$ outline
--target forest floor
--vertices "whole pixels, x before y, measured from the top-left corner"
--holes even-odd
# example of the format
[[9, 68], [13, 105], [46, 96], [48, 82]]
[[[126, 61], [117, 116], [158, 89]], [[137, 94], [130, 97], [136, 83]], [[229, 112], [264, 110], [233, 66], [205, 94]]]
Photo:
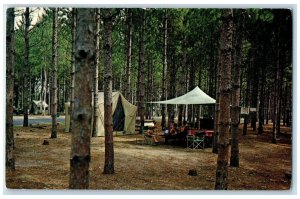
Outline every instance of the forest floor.
[[[190, 149], [176, 146], [164, 145], [162, 140], [158, 146], [146, 145], [140, 143], [142, 136], [138, 134], [134, 135], [118, 136], [114, 137], [115, 163], [115, 175], [102, 174], [104, 163], [104, 137], [91, 138], [90, 189], [101, 190], [214, 190], [217, 155], [212, 152], [212, 148], [198, 149]], [[36, 125], [32, 127], [15, 127], [15, 148], [16, 172], [6, 172], [6, 187], [12, 189], [67, 189], [69, 177], [69, 163], [71, 144], [71, 134], [65, 132], [60, 124], [57, 139], [50, 139], [50, 125]], [[271, 125], [266, 125], [264, 134], [258, 135], [249, 126], [247, 136], [240, 135], [240, 168], [229, 167], [228, 174], [228, 189], [233, 190], [289, 190], [291, 185], [290, 179], [286, 177], [286, 173], [292, 170], [291, 128], [282, 128], [283, 133], [278, 136], [278, 144], [272, 144]], [[198, 176], [192, 176], [188, 175], [190, 169], [196, 169]], [[42, 145], [44, 140], [49, 140], [49, 145]]]

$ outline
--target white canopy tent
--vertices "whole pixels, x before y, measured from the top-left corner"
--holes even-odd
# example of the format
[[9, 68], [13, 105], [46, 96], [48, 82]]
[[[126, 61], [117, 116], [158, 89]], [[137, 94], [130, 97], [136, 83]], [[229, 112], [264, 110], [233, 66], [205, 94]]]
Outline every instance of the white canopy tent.
[[215, 104], [216, 100], [212, 98], [204, 92], [197, 86], [191, 91], [183, 95], [176, 98], [170, 99], [169, 100], [152, 102], [150, 103], [168, 104]]

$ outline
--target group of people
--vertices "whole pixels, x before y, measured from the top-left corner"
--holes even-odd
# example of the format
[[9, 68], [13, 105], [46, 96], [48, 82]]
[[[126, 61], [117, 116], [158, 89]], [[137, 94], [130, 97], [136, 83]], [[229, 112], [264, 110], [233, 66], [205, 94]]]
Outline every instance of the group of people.
[[172, 121], [170, 124], [168, 129], [166, 129], [164, 133], [165, 137], [165, 145], [166, 143], [167, 145], [169, 140], [173, 140], [175, 143], [180, 145], [185, 143], [187, 134], [188, 134], [188, 129], [189, 131], [188, 125], [186, 121], [183, 121], [183, 122], [182, 126], [178, 128], [176, 124]]
[[[168, 144], [169, 140], [173, 140], [174, 142], [175, 143], [180, 145], [181, 144], [185, 143], [185, 140], [189, 130], [188, 125], [186, 121], [183, 121], [182, 126], [178, 128], [176, 124], [175, 124], [173, 120], [172, 123], [171, 121], [168, 128], [164, 130], [165, 144]], [[153, 145], [157, 145], [159, 142], [160, 137], [159, 137], [158, 133], [155, 132], [154, 128], [150, 129], [149, 129], [145, 132], [145, 136], [153, 140], [151, 141], [155, 144]], [[156, 126], [156, 124], [154, 121], [154, 125]]]

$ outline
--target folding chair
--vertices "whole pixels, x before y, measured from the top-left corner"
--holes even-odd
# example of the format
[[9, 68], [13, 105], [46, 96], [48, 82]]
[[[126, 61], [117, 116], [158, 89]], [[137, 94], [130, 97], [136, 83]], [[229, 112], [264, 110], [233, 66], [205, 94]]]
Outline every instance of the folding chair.
[[205, 133], [203, 132], [197, 132], [196, 134], [192, 135], [188, 135], [187, 138], [187, 148], [197, 149], [201, 147], [203, 150], [205, 146]]
[[186, 139], [187, 141], [187, 148], [194, 148], [194, 135], [187, 135]]
[[194, 149], [201, 147], [203, 150], [205, 146], [205, 132], [201, 131], [202, 132], [198, 132], [195, 134], [194, 143]]

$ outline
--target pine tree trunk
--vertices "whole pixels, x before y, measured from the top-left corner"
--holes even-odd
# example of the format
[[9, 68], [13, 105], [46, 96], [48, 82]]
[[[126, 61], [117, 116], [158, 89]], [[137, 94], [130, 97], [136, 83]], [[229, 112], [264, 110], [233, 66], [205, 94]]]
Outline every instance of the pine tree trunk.
[[[40, 77], [41, 81], [41, 85], [40, 96], [40, 100], [42, 104], [39, 108], [40, 109], [40, 113], [42, 113], [43, 109], [43, 98], [44, 84], [45, 79], [43, 74], [44, 70], [42, 67], [41, 72], [41, 77], [40, 75], [41, 79]], [[45, 59], [42, 60], [45, 62]]]
[[[212, 152], [217, 154], [218, 153], [218, 149], [219, 131], [219, 121], [220, 115], [219, 117], [220, 111], [220, 106], [219, 102], [220, 92], [220, 75], [221, 77], [220, 71], [221, 63], [222, 62], [218, 61], [216, 71], [217, 69], [216, 78], [216, 99], [215, 110], [214, 127], [214, 133], [212, 147]], [[219, 56], [221, 56], [220, 51], [219, 50]]]
[[238, 10], [236, 10], [236, 15], [238, 15], [237, 21], [237, 27], [235, 33], [236, 33], [234, 53], [232, 75], [232, 90], [231, 103], [232, 107], [231, 112], [231, 136], [232, 138], [231, 143], [231, 147], [230, 166], [237, 167], [239, 167], [239, 133], [240, 111], [240, 78], [242, 59], [242, 44], [243, 40], [242, 35], [242, 15], [241, 17], [242, 12]]
[[98, 7], [96, 10], [96, 27], [95, 42], [96, 54], [95, 59], [94, 78], [94, 89], [93, 87], [94, 94], [94, 98], [93, 103], [94, 107], [93, 114], [93, 131], [92, 136], [95, 137], [97, 136], [97, 132], [98, 116], [97, 112], [98, 112], [98, 72], [100, 53], [99, 45], [100, 35], [100, 25], [101, 21], [100, 16], [100, 10]]
[[70, 174], [69, 189], [89, 189], [89, 177], [90, 149], [91, 126], [92, 114], [92, 95], [91, 91], [93, 86], [93, 76], [95, 51], [94, 38], [95, 26], [94, 9], [78, 8], [78, 25], [76, 28], [76, 44], [75, 48], [76, 64], [76, 74], [75, 72], [76, 85], [74, 89], [74, 104], [72, 114], [73, 123], [72, 132], [71, 158], [70, 161]]
[[[163, 37], [163, 65], [162, 82], [162, 94], [161, 99], [162, 101], [166, 99], [166, 90], [167, 66], [167, 39], [168, 41], [167, 34], [167, 11], [166, 9], [164, 14], [163, 28], [164, 32]], [[167, 105], [163, 104], [161, 106], [161, 113], [162, 117], [161, 124], [163, 130], [166, 126], [166, 106]]]
[[144, 118], [145, 106], [144, 102], [145, 88], [145, 28], [146, 24], [145, 17], [145, 10], [143, 9], [140, 11], [142, 12], [141, 15], [142, 22], [140, 38], [140, 46], [141, 50], [140, 55], [140, 65], [139, 70], [140, 68], [140, 72], [139, 93], [139, 101], [138, 106], [141, 124], [141, 130], [144, 126]]
[[[77, 21], [76, 16], [77, 10], [76, 8], [72, 8], [72, 45], [71, 62], [71, 68], [72, 66], [71, 73], [71, 86], [70, 103], [70, 107], [69, 112], [71, 116], [72, 114], [72, 113], [74, 102], [74, 98], [75, 80], [75, 66], [76, 62], [75, 61], [75, 49], [76, 33]], [[69, 131], [72, 132], [72, 124], [73, 122], [71, 117], [70, 122], [70, 126]]]
[[57, 100], [58, 102], [57, 97], [58, 92], [57, 85], [57, 25], [58, 21], [57, 14], [58, 11], [57, 8], [54, 8], [53, 11], [53, 25], [52, 44], [52, 79], [51, 84], [52, 82], [51, 91], [51, 107], [52, 113], [51, 111], [52, 121], [51, 138], [57, 138]]
[[[168, 99], [171, 99], [175, 97], [176, 78], [176, 74], [175, 57], [175, 51], [174, 46], [172, 52], [172, 53], [170, 61], [169, 74], [170, 74], [169, 79], [169, 86]], [[174, 105], [168, 105], [168, 124], [170, 124], [170, 122], [174, 122], [175, 113], [174, 112]]]
[[222, 64], [220, 68], [220, 75], [221, 73], [220, 82], [220, 119], [220, 126], [219, 147], [217, 163], [216, 175], [215, 190], [227, 190], [228, 170], [229, 151], [230, 141], [230, 134], [229, 130], [230, 122], [230, 104], [231, 84], [230, 86], [231, 78], [231, 70], [232, 34], [233, 21], [232, 18], [232, 9], [224, 9], [222, 18], [223, 20], [221, 35], [221, 41], [220, 45], [221, 49], [221, 54], [220, 59]]
[[24, 36], [25, 44], [25, 56], [23, 72], [23, 87], [24, 85], [23, 94], [23, 112], [24, 114], [23, 127], [28, 127], [28, 114], [29, 104], [30, 86], [30, 78], [29, 53], [29, 30], [30, 24], [29, 13], [29, 9], [30, 8], [26, 7], [25, 14], [25, 32]]
[[[151, 81], [150, 76], [150, 70], [151, 70], [149, 54], [147, 57], [147, 77], [146, 92], [146, 101], [149, 101], [147, 102], [151, 101], [150, 97], [151, 93], [151, 89], [152, 90], [150, 85]], [[152, 104], [146, 104], [146, 119], [150, 119], [150, 105]]]
[[112, 9], [105, 9], [104, 12], [104, 50], [105, 56], [104, 63], [105, 67], [104, 70], [105, 74], [104, 75], [104, 111], [105, 145], [105, 162], [103, 174], [114, 174], [114, 156], [113, 137], [113, 133], [112, 110]]
[[[278, 127], [278, 116], [280, 107], [279, 96], [279, 90], [280, 84], [279, 86], [280, 72], [280, 48], [279, 41], [278, 42], [277, 40], [276, 58], [276, 76], [274, 90], [274, 95], [275, 93], [274, 100], [274, 115], [272, 120], [273, 120], [272, 140], [272, 143], [276, 144], [277, 142], [278, 128], [279, 130], [280, 128], [280, 123], [279, 123], [279, 129]], [[278, 35], [278, 40], [279, 40], [279, 37]], [[279, 33], [276, 34], [280, 35], [279, 34]], [[279, 118], [279, 122], [280, 122], [280, 120]]]
[[[280, 60], [284, 60], [283, 59], [281, 55], [286, 53], [282, 52], [283, 53], [279, 54], [279, 65], [280, 69], [279, 70], [279, 77], [278, 86], [277, 93], [278, 91], [277, 97], [278, 95], [277, 100], [278, 105], [277, 108], [277, 115], [276, 122], [277, 134], [280, 134], [281, 130], [280, 129], [281, 122], [282, 108], [282, 93], [283, 79], [284, 73], [283, 75], [284, 67], [284, 62], [283, 64]], [[283, 50], [282, 50], [280, 51], [285, 51]]]
[[14, 171], [15, 169], [14, 145], [14, 141], [13, 120], [13, 111], [14, 89], [14, 64], [15, 66], [14, 57], [14, 17], [15, 19], [14, 12], [14, 8], [8, 8], [7, 11], [7, 15], [6, 38], [6, 170], [9, 171]]
[[[191, 62], [189, 68], [188, 80], [189, 82], [188, 91], [192, 91], [190, 90], [194, 89], [194, 86], [195, 82], [194, 84], [195, 80], [194, 82], [195, 76], [195, 71], [193, 62]], [[188, 105], [188, 116], [187, 120], [190, 122], [194, 121], [193, 120], [192, 117], [193, 119], [193, 105], [191, 104], [192, 105]]]
[[[46, 102], [47, 92], [47, 74], [46, 65], [44, 68], [44, 72], [43, 70], [44, 74], [44, 80], [45, 78], [44, 83], [43, 98], [43, 101]], [[46, 110], [46, 106], [43, 106], [43, 114], [44, 116], [46, 112], [45, 108]]]
[[127, 29], [128, 27], [127, 34], [127, 50], [126, 55], [127, 53], [126, 62], [126, 71], [125, 69], [126, 78], [125, 76], [126, 82], [124, 86], [125, 88], [124, 91], [125, 89], [124, 95], [125, 93], [125, 98], [129, 101], [131, 101], [131, 69], [132, 51], [132, 9], [128, 8], [130, 9], [127, 9]]
[[265, 96], [265, 92], [264, 94], [265, 86], [265, 82], [266, 84], [265, 79], [266, 81], [265, 72], [266, 74], [265, 70], [265, 66], [263, 69], [262, 67], [262, 74], [261, 87], [259, 101], [259, 119], [258, 134], [262, 134], [263, 133], [264, 117], [264, 112]]
[[[186, 67], [185, 69], [185, 67], [187, 63], [187, 40], [186, 35], [184, 38], [182, 47], [183, 51], [183, 57], [181, 69], [181, 76], [179, 80], [179, 95], [183, 95], [185, 93], [184, 90], [185, 79], [184, 76]], [[184, 111], [184, 105], [178, 105], [178, 126], [181, 126], [183, 121]]]
[[[250, 85], [250, 80], [249, 80], [250, 78], [248, 73], [247, 80], [246, 90], [245, 97], [245, 107], [247, 107], [248, 109], [249, 101]], [[247, 135], [248, 129], [247, 130], [248, 125], [248, 121], [250, 116], [250, 112], [248, 115], [247, 113], [244, 117], [243, 131], [243, 135]], [[250, 67], [250, 63], [249, 66], [247, 67]], [[246, 72], [249, 73], [249, 71]]]

